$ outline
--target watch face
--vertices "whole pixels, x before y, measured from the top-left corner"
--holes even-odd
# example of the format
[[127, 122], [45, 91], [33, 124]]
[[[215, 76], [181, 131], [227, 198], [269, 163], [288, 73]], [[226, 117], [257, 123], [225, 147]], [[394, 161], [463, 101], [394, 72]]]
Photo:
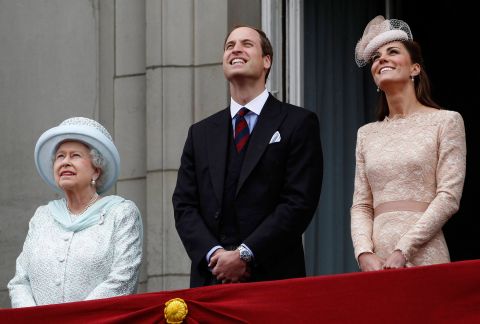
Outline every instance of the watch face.
[[248, 262], [252, 261], [251, 260], [251, 257], [247, 250], [245, 249], [241, 249], [239, 250], [240, 254], [240, 258], [245, 261]]

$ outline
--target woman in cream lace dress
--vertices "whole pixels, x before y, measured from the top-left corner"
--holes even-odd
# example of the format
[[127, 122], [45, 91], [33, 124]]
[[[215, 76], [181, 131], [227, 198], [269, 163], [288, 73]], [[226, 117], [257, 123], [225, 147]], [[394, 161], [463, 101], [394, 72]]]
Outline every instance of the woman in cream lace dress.
[[428, 77], [424, 71], [420, 48], [413, 40], [409, 27], [405, 22], [393, 19], [386, 20], [379, 15], [368, 24], [356, 48], [356, 61], [359, 67], [371, 62], [371, 73], [380, 93], [377, 121], [359, 128], [357, 136], [355, 185], [351, 214], [351, 232], [356, 258], [362, 271], [367, 271], [450, 262], [448, 249], [441, 228], [458, 209], [463, 188], [466, 165], [466, 146], [463, 119], [459, 113], [442, 109], [431, 99]]

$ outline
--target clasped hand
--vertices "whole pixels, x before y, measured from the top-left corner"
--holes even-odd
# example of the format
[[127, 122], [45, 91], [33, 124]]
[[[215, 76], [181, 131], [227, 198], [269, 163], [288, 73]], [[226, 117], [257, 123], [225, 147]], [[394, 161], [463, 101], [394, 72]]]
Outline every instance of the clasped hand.
[[227, 251], [223, 249], [219, 249], [215, 251], [210, 260], [209, 267], [216, 278], [223, 283], [232, 283], [243, 282], [247, 281], [250, 276], [250, 268], [246, 262], [241, 259], [238, 250], [231, 251]]
[[359, 264], [361, 271], [373, 271], [385, 269], [393, 269], [402, 268], [406, 266], [406, 260], [401, 251], [396, 250], [390, 254], [386, 260], [380, 257], [373, 253], [363, 253], [358, 257]]

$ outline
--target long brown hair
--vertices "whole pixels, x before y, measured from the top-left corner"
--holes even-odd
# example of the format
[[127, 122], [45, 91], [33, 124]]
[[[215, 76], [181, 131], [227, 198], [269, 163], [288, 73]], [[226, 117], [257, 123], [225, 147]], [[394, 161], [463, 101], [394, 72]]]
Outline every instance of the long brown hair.
[[[431, 88], [429, 78], [425, 70], [424, 66], [424, 62], [420, 46], [417, 42], [410, 40], [405, 41], [401, 41], [407, 50], [411, 58], [412, 63], [416, 63], [420, 65], [421, 69], [419, 75], [416, 76], [414, 80], [414, 85], [416, 97], [419, 102], [424, 105], [438, 109], [442, 109], [442, 107], [433, 100], [431, 94]], [[382, 91], [379, 98], [377, 105], [377, 111], [376, 116], [378, 121], [382, 121], [389, 113], [388, 102], [387, 102], [385, 93]]]

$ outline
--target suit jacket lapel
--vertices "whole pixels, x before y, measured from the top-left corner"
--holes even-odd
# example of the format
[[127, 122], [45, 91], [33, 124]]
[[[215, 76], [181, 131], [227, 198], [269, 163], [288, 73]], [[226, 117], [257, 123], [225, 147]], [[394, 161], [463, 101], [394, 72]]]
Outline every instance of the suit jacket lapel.
[[263, 153], [269, 144], [271, 138], [285, 117], [286, 116], [286, 112], [279, 101], [270, 94], [263, 108], [250, 138], [240, 174], [236, 191], [237, 194], [245, 181], [252, 171], [260, 159]]
[[229, 107], [228, 107], [223, 111], [213, 120], [211, 128], [207, 130], [207, 149], [209, 168], [214, 191], [220, 205], [222, 201], [225, 172], [228, 143], [229, 135], [228, 133], [230, 129], [229, 123], [231, 122]]

